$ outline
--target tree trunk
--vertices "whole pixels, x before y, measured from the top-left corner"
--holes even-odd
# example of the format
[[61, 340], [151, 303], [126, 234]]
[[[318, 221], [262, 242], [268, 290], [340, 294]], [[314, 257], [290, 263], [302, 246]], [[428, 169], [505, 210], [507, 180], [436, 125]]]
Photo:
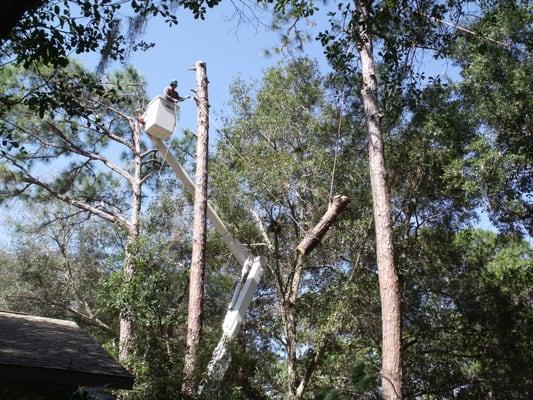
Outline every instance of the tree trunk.
[[193, 397], [195, 385], [194, 375], [197, 364], [197, 351], [201, 337], [202, 329], [202, 314], [203, 308], [206, 235], [207, 191], [208, 135], [209, 125], [208, 82], [206, 74], [206, 65], [204, 61], [197, 61], [195, 65], [197, 84], [196, 94], [197, 108], [197, 155], [196, 166], [193, 231], [192, 260], [189, 288], [188, 321], [185, 361], [183, 376], [182, 394], [186, 397]]
[[293, 278], [288, 289], [288, 296], [283, 303], [284, 321], [286, 337], [287, 359], [288, 396], [288, 400], [295, 400], [299, 379], [297, 372], [297, 349], [298, 343], [296, 305], [301, 281], [303, 264], [303, 257], [301, 253], [297, 253], [296, 258]]
[[[134, 152], [133, 150], [134, 172], [131, 180], [132, 194], [132, 209], [129, 223], [126, 248], [125, 253], [125, 259], [123, 271], [125, 280], [126, 285], [133, 279], [135, 272], [135, 260], [134, 247], [139, 237], [141, 204], [141, 189], [142, 185], [141, 172], [142, 161], [141, 156], [141, 147], [140, 138], [142, 126], [137, 119], [133, 131], [133, 136]], [[119, 353], [119, 360], [127, 365], [130, 353], [131, 343], [133, 336], [133, 321], [131, 311], [125, 308], [120, 312]]]
[[[293, 271], [288, 280], [287, 293], [282, 300], [282, 318], [285, 330], [286, 339], [287, 361], [287, 375], [288, 385], [287, 400], [298, 400], [302, 398], [308, 382], [315, 366], [309, 365], [301, 379], [298, 375], [297, 367], [298, 363], [297, 350], [298, 344], [297, 317], [296, 307], [301, 283], [305, 257], [311, 253], [316, 247], [334, 223], [337, 217], [346, 207], [350, 200], [347, 196], [338, 195], [333, 197], [328, 209], [314, 228], [308, 232], [296, 248], [296, 257]], [[310, 364], [318, 365], [318, 359]], [[285, 290], [281, 287], [279, 289], [281, 293]]]
[[384, 400], [402, 400], [402, 366], [401, 343], [401, 302], [399, 278], [395, 267], [393, 241], [393, 233], [390, 197], [386, 180], [386, 173], [382, 129], [380, 125], [380, 112], [377, 94], [377, 83], [373, 52], [373, 38], [369, 27], [369, 7], [368, 2], [356, 1], [356, 5], [362, 16], [363, 20], [359, 27], [359, 50], [361, 61], [363, 85], [361, 91], [369, 138], [369, 167], [371, 183], [376, 240], [376, 248], [381, 307], [382, 329], [382, 395]]

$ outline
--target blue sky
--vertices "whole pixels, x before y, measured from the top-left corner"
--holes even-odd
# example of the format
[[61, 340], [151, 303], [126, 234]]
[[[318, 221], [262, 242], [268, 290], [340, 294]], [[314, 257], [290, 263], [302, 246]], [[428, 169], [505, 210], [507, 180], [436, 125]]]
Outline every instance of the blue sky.
[[[216, 118], [225, 107], [225, 103], [229, 100], [229, 84], [238, 77], [248, 81], [261, 78], [264, 70], [289, 56], [275, 53], [269, 57], [265, 56], [265, 51], [278, 46], [280, 42], [280, 33], [268, 29], [271, 18], [268, 12], [255, 11], [261, 22], [247, 23], [236, 16], [236, 7], [243, 3], [222, 2], [219, 6], [208, 10], [205, 21], [195, 20], [189, 11], [180, 9], [177, 14], [179, 22], [177, 26], [170, 27], [159, 19], [151, 20], [142, 39], [156, 43], [155, 47], [145, 52], [132, 53], [128, 62], [136, 67], [147, 82], [149, 96], [153, 97], [162, 93], [163, 88], [174, 78], [179, 81], [178, 90], [181, 96], [190, 94], [190, 89], [195, 87], [195, 73], [188, 70], [199, 59], [206, 61], [209, 81], [209, 96], [211, 107], [211, 120], [214, 129], [217, 123]], [[459, 71], [448, 62], [436, 61], [427, 55], [420, 61], [421, 69], [425, 70], [429, 75], [444, 74], [454, 79], [459, 79]], [[175, 135], [180, 133], [183, 127], [194, 131], [196, 127], [196, 111], [194, 103], [190, 100], [181, 104], [180, 120]], [[329, 27], [326, 14], [327, 8], [318, 12], [302, 25], [314, 39], [321, 30]], [[330, 71], [319, 41], [311, 40], [305, 44], [304, 55], [316, 59], [322, 72], [326, 73]], [[92, 55], [81, 60], [90, 65], [96, 65], [97, 57]], [[246, 14], [251, 15], [249, 10], [245, 10]], [[120, 66], [115, 64], [112, 69]], [[211, 134], [215, 135], [213, 128]]]
[[[205, 21], [195, 20], [188, 10], [180, 10], [176, 13], [180, 24], [170, 27], [159, 19], [155, 19], [150, 22], [142, 39], [148, 42], [153, 42], [157, 45], [145, 52], [132, 53], [128, 62], [136, 67], [147, 82], [149, 96], [153, 97], [162, 93], [163, 88], [174, 78], [178, 80], [178, 90], [181, 96], [191, 94], [189, 90], [195, 88], [195, 72], [188, 70], [198, 59], [206, 61], [209, 81], [209, 97], [212, 111], [211, 120], [220, 112], [229, 98], [229, 86], [232, 81], [240, 77], [248, 81], [252, 79], [260, 79], [264, 70], [274, 65], [284, 57], [280, 55], [265, 56], [264, 51], [279, 45], [279, 33], [270, 31], [267, 27], [270, 22], [269, 15], [258, 10], [256, 15], [262, 18], [262, 24], [258, 22], [251, 24], [241, 20], [235, 15], [235, 6], [230, 2], [222, 2], [219, 6], [208, 10]], [[175, 134], [179, 134], [182, 128], [196, 129], [196, 109], [194, 103], [191, 100], [181, 103], [180, 122]], [[316, 58], [324, 72], [328, 70], [320, 44], [314, 41], [307, 44], [305, 51], [306, 55]], [[98, 57], [91, 55], [81, 60], [94, 67]], [[313, 19], [318, 25], [325, 22], [322, 17], [318, 16]], [[114, 64], [111, 69], [121, 66]]]
[[[179, 9], [177, 13], [179, 24], [170, 27], [159, 18], [151, 20], [142, 39], [157, 44], [146, 52], [135, 52], [128, 58], [128, 63], [134, 65], [145, 79], [148, 86], [148, 94], [151, 98], [162, 93], [164, 87], [174, 78], [179, 81], [178, 90], [181, 96], [191, 94], [189, 90], [195, 87], [195, 72], [188, 70], [199, 59], [206, 61], [209, 81], [209, 98], [211, 106], [212, 138], [216, 136], [217, 116], [224, 110], [229, 99], [229, 86], [237, 77], [248, 81], [261, 78], [265, 69], [275, 65], [281, 60], [290, 56], [281, 54], [265, 55], [265, 51], [278, 46], [280, 42], [280, 33], [268, 30], [271, 20], [269, 12], [254, 9], [255, 16], [260, 20], [248, 23], [236, 15], [236, 7], [243, 7], [241, 2], [222, 2], [216, 7], [208, 10], [204, 21], [194, 19], [190, 11]], [[459, 71], [448, 62], [434, 60], [426, 54], [420, 61], [421, 69], [425, 70], [428, 75], [443, 74], [455, 79], [459, 79]], [[183, 128], [196, 130], [196, 109], [192, 100], [181, 103], [180, 121], [174, 135], [179, 135]], [[300, 25], [314, 38], [321, 31], [329, 27], [327, 16], [328, 9], [325, 7]], [[304, 45], [304, 53], [294, 53], [298, 55], [305, 55], [315, 59], [323, 73], [331, 72], [319, 41], [311, 40]], [[89, 67], [94, 68], [98, 61], [98, 55], [92, 54], [80, 59]], [[110, 69], [121, 68], [116, 62]], [[249, 9], [243, 11], [249, 16], [253, 15]]]
[[[270, 18], [269, 13], [255, 10], [256, 14], [261, 20], [248, 23], [237, 18], [235, 6], [243, 3], [222, 2], [219, 6], [208, 10], [204, 21], [194, 19], [190, 11], [178, 9], [177, 14], [180, 24], [170, 27], [159, 18], [151, 20], [142, 39], [148, 42], [155, 42], [155, 46], [147, 51], [132, 53], [127, 63], [134, 65], [146, 80], [150, 98], [161, 94], [164, 87], [174, 78], [179, 81], [178, 90], [182, 96], [190, 94], [190, 89], [195, 88], [195, 72], [188, 70], [199, 59], [206, 61], [209, 81], [209, 98], [211, 106], [211, 142], [216, 141], [216, 128], [220, 123], [217, 117], [226, 110], [229, 99], [229, 87], [232, 81], [239, 77], [247, 81], [261, 78], [264, 70], [274, 65], [287, 56], [275, 54], [269, 57], [265, 56], [265, 51], [278, 46], [280, 41], [280, 33], [269, 31]], [[181, 103], [180, 120], [174, 135], [179, 135], [184, 128], [196, 131], [196, 108], [192, 100]], [[448, 63], [438, 63], [426, 56], [421, 65], [429, 74], [442, 73], [458, 79], [458, 70]], [[319, 42], [313, 40], [305, 44], [304, 54], [315, 59], [323, 73], [330, 71]], [[326, 10], [310, 18], [309, 23], [305, 25], [312, 37], [316, 37], [317, 33], [327, 27]], [[99, 57], [94, 53], [79, 58], [88, 68], [93, 68], [97, 65]], [[0, 243], [6, 240], [5, 228], [0, 227]], [[0, 213], [0, 219], [14, 212], [4, 209]], [[110, 70], [122, 67], [116, 62], [110, 66]], [[249, 9], [246, 14], [251, 15]]]

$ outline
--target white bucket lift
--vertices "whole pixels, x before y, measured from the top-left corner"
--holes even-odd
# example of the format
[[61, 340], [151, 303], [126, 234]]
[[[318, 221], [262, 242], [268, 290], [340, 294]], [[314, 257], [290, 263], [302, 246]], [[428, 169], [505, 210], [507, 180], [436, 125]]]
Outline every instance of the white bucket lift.
[[[209, 363], [207, 375], [209, 380], [216, 379], [221, 380], [229, 365], [231, 357], [228, 345], [230, 341], [238, 335], [248, 309], [261, 278], [266, 262], [266, 258], [262, 256], [256, 257], [237, 239], [232, 236], [216, 212], [208, 202], [207, 207], [207, 215], [217, 231], [229, 248], [236, 259], [242, 267], [241, 277], [235, 288], [233, 296], [223, 323], [223, 334], [217, 346]], [[163, 141], [172, 135], [176, 124], [175, 104], [166, 100], [163, 96], [158, 96], [151, 101], [142, 117], [144, 121], [144, 129], [149, 135], [153, 143], [162, 157], [169, 165], [184, 186], [187, 192], [194, 197], [196, 185]]]
[[175, 103], [167, 100], [162, 96], [157, 96], [149, 103], [145, 112], [142, 117], [144, 121], [144, 130], [152, 136], [164, 140], [171, 136], [174, 131], [176, 124], [176, 112]]

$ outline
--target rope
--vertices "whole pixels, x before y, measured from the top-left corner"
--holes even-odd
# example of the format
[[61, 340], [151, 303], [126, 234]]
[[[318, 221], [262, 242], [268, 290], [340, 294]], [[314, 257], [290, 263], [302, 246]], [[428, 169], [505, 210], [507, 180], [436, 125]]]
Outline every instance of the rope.
[[[509, 50], [513, 50], [512, 45], [499, 40], [494, 39], [488, 36], [474, 31], [464, 27], [457, 24], [452, 23], [424, 13], [418, 13], [425, 16], [429, 19], [440, 23], [458, 30], [469, 34], [473, 36], [478, 36], [484, 39], [500, 46]], [[530, 52], [524, 49], [516, 48], [516, 50], [525, 54], [532, 56]]]
[[333, 166], [332, 168], [330, 184], [330, 189], [328, 199], [328, 204], [331, 205], [332, 195], [333, 197], [333, 192], [335, 177], [336, 167], [338, 155], [338, 143], [340, 136], [341, 127], [342, 121], [342, 108], [344, 107], [345, 93], [345, 88], [343, 87], [342, 93], [341, 102], [338, 107], [339, 119], [336, 139], [335, 140], [335, 146]]

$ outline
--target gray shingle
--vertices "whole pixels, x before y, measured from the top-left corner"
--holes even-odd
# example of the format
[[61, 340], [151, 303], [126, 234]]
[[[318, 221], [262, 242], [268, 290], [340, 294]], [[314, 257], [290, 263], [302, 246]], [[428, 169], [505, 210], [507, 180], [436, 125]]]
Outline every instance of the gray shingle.
[[86, 333], [75, 323], [71, 321], [7, 312], [0, 312], [0, 365], [56, 370], [71, 371], [94, 376], [101, 375], [115, 377], [121, 380], [133, 380], [132, 375], [114, 359]]

